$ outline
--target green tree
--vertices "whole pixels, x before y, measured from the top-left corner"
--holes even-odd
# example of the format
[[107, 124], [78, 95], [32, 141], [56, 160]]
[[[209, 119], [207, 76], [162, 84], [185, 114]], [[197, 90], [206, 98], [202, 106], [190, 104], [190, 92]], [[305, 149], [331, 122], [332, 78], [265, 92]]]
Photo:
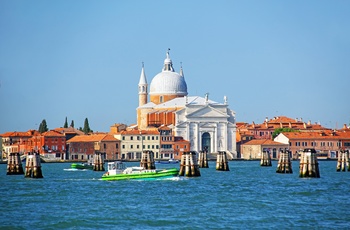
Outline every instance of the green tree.
[[273, 139], [279, 135], [280, 133], [285, 132], [294, 132], [296, 131], [290, 128], [277, 128], [277, 130], [276, 128], [272, 134], [272, 139]]
[[44, 132], [48, 131], [48, 129], [47, 124], [45, 119], [43, 119], [39, 126], [39, 130], [37, 130], [41, 133], [45, 133]]
[[67, 116], [65, 119], [64, 127], [63, 125], [64, 128], [68, 128]]
[[85, 118], [83, 132], [86, 134], [90, 133], [92, 131], [89, 126], [88, 118]]
[[72, 119], [70, 126], [71, 127], [75, 128], [74, 127], [74, 121]]

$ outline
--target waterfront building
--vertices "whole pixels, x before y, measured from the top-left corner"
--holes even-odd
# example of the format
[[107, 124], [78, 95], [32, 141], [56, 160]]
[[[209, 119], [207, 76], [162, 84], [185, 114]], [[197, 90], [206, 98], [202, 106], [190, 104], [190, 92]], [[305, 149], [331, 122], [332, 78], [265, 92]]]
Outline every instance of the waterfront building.
[[[39, 132], [35, 130], [29, 130], [25, 132], [20, 132], [16, 131], [12, 132], [8, 132], [1, 134], [2, 143], [2, 147], [3, 158], [7, 158], [8, 154], [13, 153], [20, 153], [20, 155], [22, 155], [31, 150], [27, 145], [28, 144], [28, 140], [34, 135], [39, 135]], [[33, 150], [38, 150], [39, 146], [41, 146], [38, 142], [38, 145], [36, 149]]]
[[55, 128], [54, 130], [64, 135], [66, 139], [66, 149], [64, 159], [69, 159], [69, 147], [67, 143], [67, 141], [74, 137], [74, 136], [79, 135], [85, 135], [84, 132], [81, 131], [73, 127], [64, 128], [60, 127], [61, 128]]
[[186, 140], [182, 139], [184, 138], [180, 136], [174, 136], [172, 130], [172, 129], [167, 126], [164, 125], [159, 128], [160, 136], [160, 158], [163, 159], [174, 159], [181, 160], [181, 157], [184, 152], [188, 152], [190, 149], [190, 142]]
[[113, 135], [107, 134], [91, 134], [89, 135], [78, 135], [74, 137], [67, 141], [69, 148], [69, 159], [72, 160], [82, 161], [86, 161], [91, 159], [95, 153], [103, 153], [105, 160], [115, 160], [120, 159], [120, 140], [116, 139]]
[[114, 137], [119, 140], [121, 143], [120, 156], [122, 160], [141, 160], [142, 152], [146, 150], [153, 151], [155, 159], [160, 157], [160, 135], [158, 129], [148, 130], [141, 130], [133, 129], [131, 130], [124, 130], [118, 133], [114, 134]]
[[[215, 153], [219, 151], [226, 151], [229, 158], [237, 158], [236, 145], [236, 135], [235, 112], [229, 109], [227, 97], [224, 97], [224, 103], [219, 103], [208, 99], [210, 94], [206, 94], [204, 98], [199, 96], [188, 96], [187, 87], [182, 66], [179, 73], [175, 72], [168, 50], [163, 66], [162, 71], [153, 78], [150, 85], [150, 91], [148, 94], [148, 85], [145, 72], [144, 65], [142, 67], [139, 84], [139, 105], [137, 109], [137, 125], [139, 129], [144, 130], [157, 128], [163, 125], [171, 127], [174, 136], [180, 136], [190, 142], [190, 151], [199, 151], [206, 150], [210, 153]], [[148, 95], [150, 99], [148, 102]]]
[[278, 157], [279, 150], [282, 149], [288, 148], [290, 146], [287, 144], [278, 142], [266, 139], [254, 139], [242, 144], [241, 149], [241, 158], [248, 160], [253, 159], [261, 159], [261, 158], [263, 151], [269, 151], [272, 159], [277, 159]]
[[308, 122], [304, 122], [302, 118], [297, 118], [295, 119], [284, 116], [277, 116], [270, 119], [269, 120], [267, 116], [262, 124], [255, 124], [253, 121], [251, 124], [245, 123], [240, 123], [239, 127], [237, 124], [237, 132], [241, 133], [242, 135], [251, 134], [253, 135], [254, 139], [272, 139], [272, 135], [275, 130], [281, 128], [290, 129], [302, 132], [313, 132], [317, 131], [330, 130], [329, 128], [324, 128], [321, 124], [317, 123], [312, 124], [310, 120]]
[[[39, 135], [33, 135], [33, 136], [30, 141], [31, 141], [29, 147], [35, 149], [37, 148], [37, 152], [38, 152], [45, 158], [49, 160], [65, 160], [66, 141], [66, 137], [62, 134], [61, 133], [54, 130], [50, 130], [48, 131], [43, 133]], [[38, 149], [38, 145], [38, 139], [40, 144]]]
[[274, 140], [274, 141], [286, 144], [288, 144], [288, 147], [291, 152], [294, 159], [298, 159], [299, 155], [299, 152], [306, 148], [311, 148], [315, 149], [317, 153], [319, 158], [337, 158], [338, 154], [341, 149], [350, 149], [350, 132], [345, 131], [327, 130], [315, 132], [284, 132], [279, 134]]
[[2, 157], [6, 158], [9, 153], [20, 153], [20, 155], [25, 155], [29, 152], [36, 152], [48, 160], [65, 159], [65, 155], [66, 143], [64, 135], [56, 131], [52, 130], [42, 133], [35, 130], [30, 130], [26, 132], [8, 132], [1, 135], [2, 139], [2, 147], [4, 156]]

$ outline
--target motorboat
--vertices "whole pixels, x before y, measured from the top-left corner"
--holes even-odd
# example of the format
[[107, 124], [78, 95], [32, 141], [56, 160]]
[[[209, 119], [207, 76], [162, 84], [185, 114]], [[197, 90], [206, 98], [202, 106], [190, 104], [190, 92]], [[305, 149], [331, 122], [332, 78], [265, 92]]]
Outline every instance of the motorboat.
[[179, 171], [177, 168], [161, 169], [145, 169], [142, 167], [126, 167], [123, 161], [116, 161], [114, 162], [108, 162], [108, 171], [104, 174], [103, 174], [101, 179], [104, 180], [108, 181], [119, 180], [142, 179], [151, 179], [162, 178], [178, 176]]

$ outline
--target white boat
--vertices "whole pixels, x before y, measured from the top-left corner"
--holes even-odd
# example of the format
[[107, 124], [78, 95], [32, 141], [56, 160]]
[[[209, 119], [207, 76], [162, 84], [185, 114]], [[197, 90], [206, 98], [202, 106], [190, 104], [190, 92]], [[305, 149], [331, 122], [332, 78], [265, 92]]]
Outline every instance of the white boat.
[[163, 169], [145, 169], [142, 167], [125, 167], [124, 163], [120, 161], [117, 161], [113, 162], [109, 162], [108, 165], [108, 172], [104, 174], [103, 173], [102, 180], [119, 180], [140, 179], [150, 179], [162, 177], [173, 177], [178, 175], [179, 171], [177, 168]]

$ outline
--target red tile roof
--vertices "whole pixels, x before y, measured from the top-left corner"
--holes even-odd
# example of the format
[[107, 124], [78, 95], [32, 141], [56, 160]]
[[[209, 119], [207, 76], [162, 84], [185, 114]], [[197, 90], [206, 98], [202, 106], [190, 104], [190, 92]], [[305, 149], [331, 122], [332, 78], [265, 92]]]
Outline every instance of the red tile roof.
[[271, 141], [273, 140], [261, 139], [255, 139], [251, 140], [243, 144], [244, 145], [278, 145], [278, 146], [282, 145], [286, 145], [287, 144], [283, 144], [279, 142]]
[[327, 131], [323, 131], [321, 132], [283, 132], [282, 134], [288, 138], [289, 139], [350, 139], [350, 132], [343, 132]]
[[48, 136], [53, 137], [61, 137], [65, 136], [61, 133], [57, 131], [53, 130], [49, 130], [49, 131], [42, 133], [41, 136], [50, 137]]
[[125, 135], [140, 135], [140, 131], [141, 133], [141, 135], [159, 135], [159, 131], [157, 130], [124, 130], [116, 134]]
[[74, 137], [67, 141], [67, 143], [76, 142], [90, 142], [105, 141], [117, 141], [117, 140], [113, 135], [105, 134], [94, 134], [90, 135], [79, 135]]

